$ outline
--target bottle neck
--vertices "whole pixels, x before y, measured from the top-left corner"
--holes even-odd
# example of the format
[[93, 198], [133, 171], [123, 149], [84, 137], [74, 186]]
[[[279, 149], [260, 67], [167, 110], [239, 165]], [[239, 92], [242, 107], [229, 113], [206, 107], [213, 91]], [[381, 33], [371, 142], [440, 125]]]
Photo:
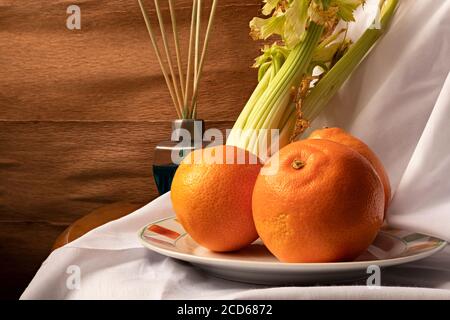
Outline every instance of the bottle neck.
[[171, 140], [177, 142], [189, 140], [193, 143], [200, 142], [202, 141], [204, 132], [204, 120], [184, 119], [178, 119], [173, 121], [172, 122], [172, 127]]

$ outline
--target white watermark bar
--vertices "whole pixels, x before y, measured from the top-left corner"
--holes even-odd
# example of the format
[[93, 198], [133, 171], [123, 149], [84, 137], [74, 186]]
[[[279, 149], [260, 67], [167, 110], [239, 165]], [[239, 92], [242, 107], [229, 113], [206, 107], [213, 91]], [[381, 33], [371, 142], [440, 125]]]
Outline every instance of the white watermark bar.
[[66, 12], [69, 15], [66, 20], [66, 25], [67, 29], [72, 30], [81, 30], [81, 10], [79, 6], [77, 5], [71, 5], [67, 7]]
[[67, 267], [66, 272], [69, 275], [66, 280], [66, 288], [69, 290], [80, 290], [81, 288], [81, 268], [77, 265], [71, 265]]
[[[198, 164], [202, 163], [209, 164], [254, 164], [261, 163], [266, 165], [260, 173], [264, 175], [271, 175], [276, 173], [278, 169], [278, 156], [280, 135], [278, 129], [261, 129], [255, 130], [251, 129], [241, 130], [227, 130], [224, 134], [222, 130], [215, 128], [208, 129], [202, 135], [201, 130], [194, 130], [193, 135], [190, 131], [183, 128], [178, 128], [172, 131], [172, 140], [176, 140], [180, 141], [173, 149], [171, 153], [171, 161], [176, 164], [180, 164], [187, 154], [178, 152], [181, 150], [188, 149], [199, 149], [204, 148], [203, 152], [198, 152], [192, 157], [188, 157], [185, 162], [190, 161], [190, 164]], [[248, 142], [249, 140], [257, 148], [252, 148], [254, 152], [248, 152], [243, 148], [236, 146], [237, 148], [212, 149], [212, 147], [223, 145], [231, 133], [235, 138], [238, 137], [238, 141]]]

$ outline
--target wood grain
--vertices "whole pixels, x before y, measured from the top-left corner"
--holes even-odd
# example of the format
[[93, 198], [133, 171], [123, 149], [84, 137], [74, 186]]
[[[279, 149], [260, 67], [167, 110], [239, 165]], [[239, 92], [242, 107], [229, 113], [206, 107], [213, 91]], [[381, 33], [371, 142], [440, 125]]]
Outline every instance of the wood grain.
[[[156, 196], [151, 170], [154, 144], [169, 137], [170, 121], [176, 116], [151, 47], [137, 1], [111, 0], [47, 0], [0, 0], [0, 258], [9, 264], [0, 271], [0, 287], [0, 297], [17, 297], [48, 253], [56, 236], [71, 223], [94, 209], [113, 202], [122, 201], [144, 204]], [[256, 83], [256, 74], [250, 67], [259, 48], [248, 36], [248, 21], [259, 11], [261, 0], [220, 0], [219, 7], [200, 90], [198, 117], [205, 119], [209, 127], [227, 128], [232, 125]], [[175, 0], [183, 52], [186, 54], [190, 11], [190, 0]], [[70, 31], [66, 27], [66, 7], [75, 3], [81, 7], [81, 30]], [[154, 16], [152, 1], [146, 0], [150, 15]], [[164, 7], [163, 12], [169, 29], [168, 11]]]
[[140, 205], [133, 204], [126, 202], [119, 202], [107, 205], [95, 210], [84, 216], [74, 222], [58, 236], [51, 249], [54, 250], [67, 244], [75, 240], [90, 231], [108, 222], [118, 219], [135, 211], [140, 208]]
[[[137, 122], [119, 121], [77, 121], [51, 122], [5, 121], [1, 123], [2, 133], [0, 137], [0, 208], [2, 212], [1, 221], [33, 221], [37, 220], [66, 225], [92, 210], [103, 205], [123, 200], [138, 203], [147, 203], [158, 194], [152, 177], [152, 166], [154, 146], [158, 142], [167, 139], [170, 135], [170, 122], [158, 121], [141, 121]], [[227, 128], [233, 124], [229, 121], [206, 121], [206, 127]]]
[[[0, 81], [1, 100], [0, 119], [21, 120], [170, 120], [176, 116], [145, 27], [137, 1], [100, 1], [17, 1], [1, 5], [0, 32], [0, 51], [3, 72]], [[249, 69], [258, 52], [257, 46], [248, 37], [248, 21], [257, 11], [256, 1], [241, 2], [230, 0], [221, 0], [219, 6], [200, 88], [199, 105], [199, 117], [206, 119], [235, 119], [256, 83], [256, 74]], [[189, 10], [188, 1], [178, 1], [181, 51], [186, 57], [189, 34]], [[68, 30], [65, 25], [65, 8], [72, 3], [80, 5], [82, 15], [81, 30]], [[152, 1], [146, 1], [147, 7], [151, 8]], [[167, 10], [163, 10], [168, 25]], [[170, 31], [170, 24], [165, 27]]]

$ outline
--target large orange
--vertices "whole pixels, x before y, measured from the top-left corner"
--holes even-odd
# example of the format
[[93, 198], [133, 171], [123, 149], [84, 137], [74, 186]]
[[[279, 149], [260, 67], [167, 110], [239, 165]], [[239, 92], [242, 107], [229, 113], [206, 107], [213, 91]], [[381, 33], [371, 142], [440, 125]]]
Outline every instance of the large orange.
[[279, 169], [274, 175], [258, 175], [253, 194], [253, 215], [257, 231], [266, 246], [282, 262], [328, 262], [353, 260], [371, 244], [383, 223], [384, 199], [383, 187], [377, 174], [367, 160], [355, 151], [343, 145], [331, 141], [309, 139], [290, 144], [283, 148], [267, 162], [265, 166], [274, 166], [271, 162], [279, 160]]
[[387, 210], [391, 196], [391, 191], [389, 178], [384, 167], [382, 163], [377, 156], [369, 147], [369, 146], [357, 138], [351, 135], [342, 129], [335, 127], [333, 128], [325, 128], [316, 130], [307, 138], [312, 139], [324, 139], [333, 141], [338, 143], [343, 144], [353, 149], [358, 152], [368, 160], [372, 165], [379, 176], [383, 185], [385, 194], [385, 211]]
[[[171, 188], [171, 197], [174, 210], [179, 221], [192, 238], [199, 244], [213, 251], [231, 251], [240, 249], [250, 244], [258, 238], [252, 216], [251, 200], [253, 188], [261, 166], [258, 162], [251, 164], [249, 152], [230, 146], [217, 146], [193, 151], [184, 159], [178, 168], [174, 177]], [[241, 165], [238, 160], [245, 160]]]

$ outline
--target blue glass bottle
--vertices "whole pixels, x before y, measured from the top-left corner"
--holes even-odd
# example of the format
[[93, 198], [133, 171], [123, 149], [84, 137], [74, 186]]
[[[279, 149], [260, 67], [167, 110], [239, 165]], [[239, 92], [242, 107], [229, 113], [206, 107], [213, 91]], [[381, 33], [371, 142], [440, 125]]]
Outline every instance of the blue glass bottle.
[[203, 147], [202, 139], [204, 131], [204, 120], [182, 119], [172, 121], [172, 129], [171, 140], [158, 143], [155, 149], [153, 165], [153, 175], [158, 191], [160, 195], [170, 191], [171, 186], [174, 175], [179, 164], [184, 157], [193, 150]]

